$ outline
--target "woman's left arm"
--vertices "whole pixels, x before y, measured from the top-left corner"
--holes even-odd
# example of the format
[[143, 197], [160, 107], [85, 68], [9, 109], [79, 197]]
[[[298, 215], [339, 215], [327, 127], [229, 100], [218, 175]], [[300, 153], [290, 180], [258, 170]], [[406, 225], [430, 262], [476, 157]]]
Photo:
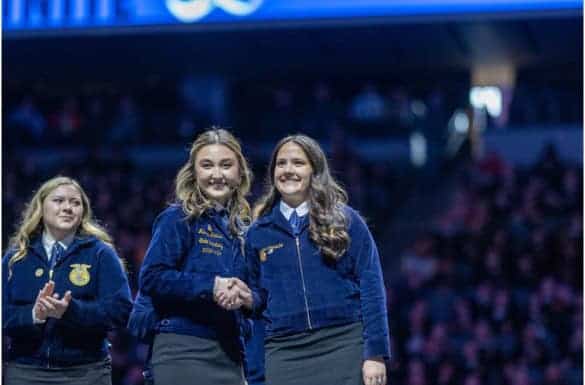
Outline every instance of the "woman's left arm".
[[103, 329], [107, 330], [125, 326], [129, 316], [132, 306], [132, 301], [129, 287], [127, 277], [120, 259], [114, 250], [108, 246], [103, 245], [98, 251], [99, 264], [98, 279], [98, 292], [95, 300], [84, 300], [73, 297], [71, 300], [67, 309], [63, 315], [62, 320], [82, 327]]
[[363, 356], [364, 360], [373, 359], [390, 359], [389, 330], [385, 291], [379, 254], [373, 238], [366, 224], [358, 214], [353, 212], [350, 224], [350, 253], [355, 253], [356, 269], [356, 274], [359, 279], [361, 309], [362, 313], [364, 348]]

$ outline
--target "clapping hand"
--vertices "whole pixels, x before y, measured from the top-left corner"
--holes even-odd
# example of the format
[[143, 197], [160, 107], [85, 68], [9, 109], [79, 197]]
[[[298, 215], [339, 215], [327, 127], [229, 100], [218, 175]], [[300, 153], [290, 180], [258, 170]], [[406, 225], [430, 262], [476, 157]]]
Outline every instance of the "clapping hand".
[[33, 306], [33, 310], [34, 318], [35, 322], [42, 322], [46, 321], [47, 317], [49, 316], [47, 310], [40, 301], [40, 299], [53, 294], [54, 286], [54, 282], [49, 280], [42, 289], [40, 289]]
[[243, 306], [250, 308], [252, 307], [252, 295], [251, 291], [245, 283], [236, 277], [228, 278], [216, 277], [214, 288], [214, 299], [218, 305], [227, 310], [233, 310], [238, 309]]
[[59, 300], [59, 294], [54, 292], [55, 283], [52, 281], [48, 281], [45, 285], [39, 292], [36, 299], [33, 309], [34, 309], [35, 318], [40, 321], [44, 321], [49, 317], [60, 319], [67, 309], [71, 300], [72, 296], [70, 291], [67, 291], [63, 297]]

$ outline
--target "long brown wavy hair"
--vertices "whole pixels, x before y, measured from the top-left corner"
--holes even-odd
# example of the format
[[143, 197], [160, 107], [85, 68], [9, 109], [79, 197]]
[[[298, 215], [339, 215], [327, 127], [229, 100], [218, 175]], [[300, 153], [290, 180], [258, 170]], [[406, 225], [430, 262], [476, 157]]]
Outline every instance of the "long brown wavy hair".
[[25, 258], [31, 239], [41, 235], [44, 227], [43, 220], [43, 204], [48, 195], [57, 188], [64, 185], [70, 185], [77, 189], [81, 196], [83, 211], [80, 224], [76, 232], [78, 235], [87, 236], [94, 236], [114, 249], [113, 241], [111, 237], [104, 228], [100, 226], [94, 218], [88, 196], [78, 182], [71, 178], [63, 176], [57, 176], [43, 183], [40, 187], [33, 195], [30, 201], [25, 207], [18, 229], [9, 240], [9, 248], [16, 251], [10, 258], [8, 265], [9, 272], [8, 277], [11, 278], [13, 265]]
[[313, 139], [305, 135], [292, 135], [284, 138], [278, 142], [271, 156], [267, 174], [265, 192], [258, 200], [254, 208], [254, 217], [257, 218], [267, 214], [280, 199], [280, 194], [275, 186], [274, 173], [278, 152], [284, 144], [292, 142], [300, 146], [308, 158], [313, 170], [309, 187], [309, 217], [310, 221], [309, 228], [310, 239], [315, 243], [326, 260], [335, 261], [339, 260], [349, 247], [350, 238], [348, 232], [348, 223], [343, 207], [347, 202], [347, 194], [331, 175], [326, 157], [320, 145]]
[[235, 235], [240, 235], [242, 225], [251, 222], [251, 211], [250, 206], [245, 197], [249, 193], [252, 180], [252, 175], [247, 161], [243, 155], [240, 144], [232, 134], [223, 128], [213, 127], [198, 136], [191, 147], [188, 161], [180, 169], [175, 180], [175, 201], [182, 206], [183, 211], [191, 218], [197, 218], [206, 211], [215, 207], [215, 203], [207, 198], [202, 192], [198, 183], [195, 168], [195, 162], [197, 154], [204, 146], [216, 144], [223, 145], [233, 151], [238, 161], [240, 177], [240, 181], [228, 201], [226, 209], [229, 213], [230, 232]]

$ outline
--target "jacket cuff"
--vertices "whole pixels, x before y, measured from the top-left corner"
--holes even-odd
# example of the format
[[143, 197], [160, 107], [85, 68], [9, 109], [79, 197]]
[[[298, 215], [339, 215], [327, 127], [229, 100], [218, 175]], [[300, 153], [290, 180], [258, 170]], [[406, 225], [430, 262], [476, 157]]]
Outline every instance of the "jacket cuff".
[[388, 339], [382, 338], [376, 339], [370, 339], [364, 342], [363, 360], [370, 359], [376, 357], [381, 357], [385, 360], [389, 360], [391, 357]]
[[[87, 312], [88, 313], [92, 307], [96, 306], [92, 304], [84, 304], [79, 300], [72, 298], [67, 309], [63, 315], [61, 319], [78, 324], [85, 324], [85, 321], [88, 316]], [[96, 313], [92, 317], [99, 317], [102, 316]]]
[[195, 290], [195, 294], [196, 298], [204, 300], [213, 301], [214, 293], [215, 278], [220, 275], [213, 273], [207, 274], [201, 274], [197, 279], [197, 287]]
[[37, 325], [34, 321], [34, 312], [33, 310], [34, 304], [30, 304], [32, 305], [25, 305], [20, 309], [18, 309], [19, 315], [18, 313], [17, 320], [18, 318], [17, 324], [20, 325], [24, 326], [28, 326]]

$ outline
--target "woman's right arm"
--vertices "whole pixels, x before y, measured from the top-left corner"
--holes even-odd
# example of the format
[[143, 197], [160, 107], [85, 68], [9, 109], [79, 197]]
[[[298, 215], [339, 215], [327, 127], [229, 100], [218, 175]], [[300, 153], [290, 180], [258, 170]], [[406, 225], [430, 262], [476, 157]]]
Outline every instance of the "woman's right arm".
[[190, 223], [185, 218], [180, 207], [171, 207], [159, 215], [153, 226], [153, 233], [151, 241], [146, 253], [140, 273], [139, 284], [141, 290], [155, 300], [166, 300], [184, 302], [189, 302], [199, 300], [213, 300], [213, 291], [215, 279], [215, 274], [202, 272], [186, 272], [181, 270], [185, 259], [190, 250], [193, 239], [190, 229]]

